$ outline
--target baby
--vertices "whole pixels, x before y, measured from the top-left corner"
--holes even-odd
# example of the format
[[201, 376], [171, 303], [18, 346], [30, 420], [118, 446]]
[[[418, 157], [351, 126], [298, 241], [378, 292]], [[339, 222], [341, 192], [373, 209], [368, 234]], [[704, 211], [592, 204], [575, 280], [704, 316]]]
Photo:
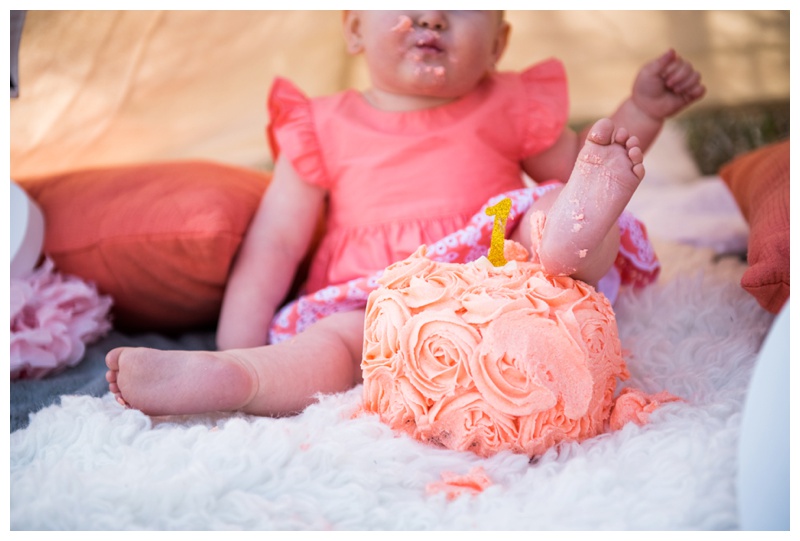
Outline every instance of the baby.
[[[421, 244], [429, 244], [463, 229], [494, 195], [523, 192], [532, 204], [511, 210], [518, 215], [510, 237], [526, 245], [531, 237], [530, 216], [545, 216], [538, 255], [548, 273], [569, 275], [595, 285], [615, 271], [615, 265], [624, 259], [619, 248], [623, 221], [619, 218], [643, 177], [642, 156], [667, 118], [703, 96], [705, 89], [693, 67], [671, 50], [642, 67], [627, 98], [610, 118], [600, 120], [580, 135], [567, 127], [566, 77], [561, 63], [550, 59], [519, 73], [500, 73], [494, 69], [506, 46], [511, 28], [500, 11], [347, 11], [342, 18], [348, 52], [365, 55], [372, 87], [309, 100], [287, 80], [278, 79], [271, 90], [269, 140], [276, 160], [273, 179], [253, 219], [233, 267], [222, 305], [215, 352], [160, 351], [140, 348], [117, 348], [107, 355], [109, 389], [121, 404], [155, 415], [234, 411], [263, 415], [292, 414], [305, 408], [318, 393], [343, 392], [360, 382], [365, 299], [376, 272], [414, 252]], [[276, 314], [314, 237], [316, 220], [325, 207], [326, 230], [313, 260], [303, 296]], [[523, 172], [542, 185], [524, 191]], [[455, 246], [466, 261], [482, 254]]]

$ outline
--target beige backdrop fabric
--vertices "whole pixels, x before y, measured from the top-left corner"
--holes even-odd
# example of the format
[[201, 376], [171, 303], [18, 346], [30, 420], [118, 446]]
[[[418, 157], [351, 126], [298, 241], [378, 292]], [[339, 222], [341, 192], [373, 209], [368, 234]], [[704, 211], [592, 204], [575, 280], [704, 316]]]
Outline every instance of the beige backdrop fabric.
[[[267, 167], [271, 159], [264, 138], [266, 93], [276, 74], [291, 78], [312, 97], [352, 86], [363, 89], [368, 83], [362, 60], [347, 55], [341, 37], [341, 11], [36, 11], [27, 14], [20, 47], [20, 97], [11, 101], [11, 176], [17, 178], [88, 167], [189, 158], [204, 158], [253, 167]], [[639, 65], [672, 45], [700, 69], [709, 88], [705, 107], [789, 98], [789, 13], [780, 11], [508, 11], [513, 38], [499, 69], [518, 69], [554, 55], [565, 62], [570, 81], [571, 117], [579, 121], [609, 114], [628, 92]]]

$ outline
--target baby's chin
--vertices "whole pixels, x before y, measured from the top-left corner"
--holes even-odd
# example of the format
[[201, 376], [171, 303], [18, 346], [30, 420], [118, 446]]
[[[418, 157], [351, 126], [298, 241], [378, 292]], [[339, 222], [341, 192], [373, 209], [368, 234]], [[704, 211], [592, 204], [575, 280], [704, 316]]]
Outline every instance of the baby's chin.
[[427, 66], [421, 68], [418, 74], [415, 68], [415, 74], [418, 78], [419, 84], [426, 84], [428, 92], [439, 97], [444, 97], [456, 99], [465, 96], [477, 88], [485, 78], [489, 75], [489, 71], [482, 73], [477, 73], [466, 75], [457, 72], [456, 68], [443, 66]]
[[474, 89], [480, 81], [473, 82], [469, 81], [467, 82], [454, 80], [448, 70], [443, 66], [416, 66], [411, 78], [407, 85], [407, 93], [414, 94], [424, 97], [436, 98], [454, 101], [464, 96]]

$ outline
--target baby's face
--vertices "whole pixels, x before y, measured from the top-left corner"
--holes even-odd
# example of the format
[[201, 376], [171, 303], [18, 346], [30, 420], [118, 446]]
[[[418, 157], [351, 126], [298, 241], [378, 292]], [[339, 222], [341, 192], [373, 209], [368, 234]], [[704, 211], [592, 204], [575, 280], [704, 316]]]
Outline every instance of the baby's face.
[[348, 13], [345, 19], [345, 30], [349, 50], [354, 53], [364, 52], [374, 87], [388, 92], [448, 98], [457, 98], [466, 94], [491, 70], [505, 48], [508, 30], [500, 12], [492, 11], [361, 11]]

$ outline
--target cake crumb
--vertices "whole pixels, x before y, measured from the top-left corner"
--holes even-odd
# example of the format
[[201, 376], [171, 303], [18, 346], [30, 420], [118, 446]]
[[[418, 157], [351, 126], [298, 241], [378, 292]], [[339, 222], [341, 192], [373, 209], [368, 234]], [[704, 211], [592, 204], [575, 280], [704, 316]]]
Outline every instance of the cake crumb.
[[510, 239], [505, 239], [503, 247], [504, 257], [507, 261], [519, 261], [524, 262], [529, 260], [530, 254], [528, 250], [521, 244]]
[[441, 473], [442, 481], [429, 483], [426, 487], [426, 494], [431, 495], [440, 492], [445, 492], [448, 500], [452, 501], [464, 493], [474, 495], [479, 493], [493, 484], [481, 466], [475, 466], [465, 475], [458, 475], [452, 472], [446, 471]]
[[650, 414], [664, 404], [672, 402], [684, 402], [681, 398], [675, 396], [665, 391], [650, 395], [643, 392], [637, 389], [625, 388], [615, 400], [609, 420], [610, 430], [619, 430], [629, 422], [633, 422], [640, 426], [646, 424]]

